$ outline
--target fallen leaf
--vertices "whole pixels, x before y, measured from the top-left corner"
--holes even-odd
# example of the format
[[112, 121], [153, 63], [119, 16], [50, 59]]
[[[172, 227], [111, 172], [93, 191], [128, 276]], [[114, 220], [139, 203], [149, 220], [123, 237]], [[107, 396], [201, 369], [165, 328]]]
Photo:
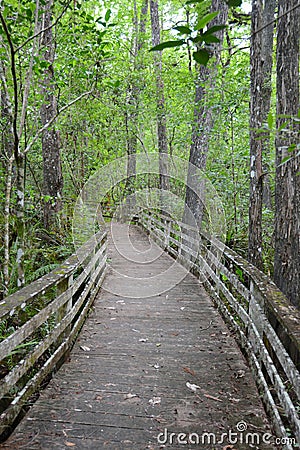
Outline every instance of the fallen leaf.
[[222, 402], [222, 400], [217, 397], [212, 396], [209, 394], [204, 394], [205, 397], [209, 399], [216, 400], [214, 401]]
[[194, 371], [191, 369], [187, 367], [183, 367], [183, 370], [187, 373], [193, 376], [194, 376], [196, 375]]
[[137, 396], [139, 395], [135, 394], [128, 393], [125, 397], [125, 399], [131, 399], [135, 397], [139, 397]]
[[101, 395], [97, 395], [95, 398], [96, 401], [102, 401], [103, 397]]
[[191, 391], [196, 392], [198, 388], [199, 390], [200, 388], [201, 387], [195, 384], [192, 384], [188, 382], [186, 382], [186, 385]]
[[161, 397], [153, 397], [153, 398], [149, 400], [149, 402], [151, 405], [152, 406], [157, 405], [161, 403]]
[[68, 447], [72, 447], [76, 446], [76, 444], [71, 442], [65, 441], [65, 445]]
[[80, 347], [83, 351], [88, 352], [90, 351], [90, 348], [87, 346], [80, 346]]
[[235, 373], [235, 377], [237, 378], [241, 378], [245, 377], [245, 371], [243, 370], [239, 370]]

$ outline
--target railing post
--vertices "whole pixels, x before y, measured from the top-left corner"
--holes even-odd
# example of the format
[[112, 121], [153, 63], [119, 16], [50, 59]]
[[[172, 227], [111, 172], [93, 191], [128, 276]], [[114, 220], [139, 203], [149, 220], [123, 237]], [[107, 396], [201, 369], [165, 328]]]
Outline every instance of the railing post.
[[170, 239], [171, 225], [171, 221], [167, 219], [164, 220], [166, 226], [165, 227], [165, 243], [165, 247], [168, 251]]
[[[72, 296], [70, 293], [68, 299], [58, 310], [56, 314], [56, 324], [59, 325], [59, 324], [72, 308]], [[58, 296], [62, 294], [67, 291], [69, 287], [73, 284], [73, 274], [71, 274], [71, 275], [62, 280], [57, 286], [57, 296]], [[69, 325], [64, 331], [62, 334], [62, 338], [66, 336], [70, 333], [71, 329], [71, 325]]]
[[147, 227], [149, 234], [150, 236], [151, 234], [151, 228], [152, 230], [151, 223], [151, 213], [149, 212], [148, 214]]

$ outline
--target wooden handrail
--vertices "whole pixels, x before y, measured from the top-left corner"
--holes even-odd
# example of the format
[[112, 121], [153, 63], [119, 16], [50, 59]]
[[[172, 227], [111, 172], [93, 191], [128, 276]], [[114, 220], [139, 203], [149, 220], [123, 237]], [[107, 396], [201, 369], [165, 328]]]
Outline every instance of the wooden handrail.
[[33, 393], [37, 391], [44, 380], [61, 365], [72, 345], [88, 313], [105, 275], [106, 261], [107, 233], [102, 231], [94, 236], [80, 248], [59, 267], [0, 302], [0, 325], [3, 333], [7, 333], [0, 342], [0, 437], [1, 441], [6, 437], [15, 421], [21, 416]]
[[[253, 374], [277, 436], [289, 442], [291, 432], [300, 444], [300, 422], [299, 417], [300, 395], [300, 311], [293, 306], [276, 286], [271, 279], [217, 239], [182, 222], [175, 222], [168, 216], [159, 212], [149, 212], [143, 209], [138, 216], [138, 223], [149, 232], [152, 238], [182, 264], [198, 277], [214, 300], [221, 313], [235, 334], [240, 345], [250, 364]], [[284, 448], [292, 450], [288, 442]]]

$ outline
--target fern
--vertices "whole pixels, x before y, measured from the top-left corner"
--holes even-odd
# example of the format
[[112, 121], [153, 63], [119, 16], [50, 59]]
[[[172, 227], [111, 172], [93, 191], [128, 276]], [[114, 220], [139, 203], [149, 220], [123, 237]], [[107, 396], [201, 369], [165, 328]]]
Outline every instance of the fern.
[[30, 283], [34, 281], [42, 276], [59, 267], [59, 263], [53, 263], [40, 267], [33, 272], [27, 275], [27, 282]]

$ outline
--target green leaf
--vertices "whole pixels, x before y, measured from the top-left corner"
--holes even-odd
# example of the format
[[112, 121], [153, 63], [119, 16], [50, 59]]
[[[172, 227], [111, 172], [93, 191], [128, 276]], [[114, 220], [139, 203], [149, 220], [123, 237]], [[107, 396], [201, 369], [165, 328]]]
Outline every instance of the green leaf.
[[292, 153], [293, 152], [296, 150], [297, 146], [294, 142], [293, 144], [291, 144], [288, 148], [288, 152]]
[[177, 26], [173, 28], [178, 31], [182, 34], [190, 34], [192, 33], [192, 29], [191, 31], [190, 28], [186, 26]]
[[205, 43], [219, 43], [220, 41], [216, 36], [212, 34], [211, 35], [207, 35], [206, 34], [202, 35], [202, 38]]
[[272, 112], [270, 111], [268, 115], [267, 120], [269, 130], [272, 130], [273, 129], [274, 119]]
[[216, 25], [211, 27], [204, 33], [206, 35], [211, 34], [224, 29], [228, 27], [225, 25]]
[[193, 59], [198, 63], [202, 65], [206, 66], [208, 62], [210, 57], [208, 51], [204, 49], [201, 49], [193, 53]]
[[226, 275], [222, 273], [220, 274], [222, 281], [228, 281], [228, 279]]
[[201, 3], [205, 0], [188, 0], [186, 3], [186, 5], [191, 4]]
[[284, 131], [286, 131], [287, 125], [288, 127], [288, 122], [284, 122], [278, 129], [277, 131], [279, 132]]
[[166, 48], [178, 47], [183, 45], [186, 42], [183, 40], [177, 40], [175, 41], [167, 41], [157, 45], [151, 48], [150, 51], [160, 51]]
[[283, 158], [281, 162], [277, 167], [280, 167], [284, 165], [293, 158], [291, 156], [287, 156]]
[[226, 0], [227, 3], [229, 7], [237, 7], [241, 6], [242, 2], [242, 0]]
[[216, 17], [219, 13], [219, 11], [215, 11], [217, 12], [213, 12], [206, 15], [199, 20], [196, 27], [194, 28], [197, 30], [203, 29], [207, 24], [208, 23]]
[[106, 12], [105, 17], [105, 21], [108, 22], [110, 18], [112, 13], [111, 9], [108, 9]]
[[33, 14], [32, 10], [29, 8], [28, 8], [25, 10], [27, 18], [30, 19], [32, 18], [32, 14]]

